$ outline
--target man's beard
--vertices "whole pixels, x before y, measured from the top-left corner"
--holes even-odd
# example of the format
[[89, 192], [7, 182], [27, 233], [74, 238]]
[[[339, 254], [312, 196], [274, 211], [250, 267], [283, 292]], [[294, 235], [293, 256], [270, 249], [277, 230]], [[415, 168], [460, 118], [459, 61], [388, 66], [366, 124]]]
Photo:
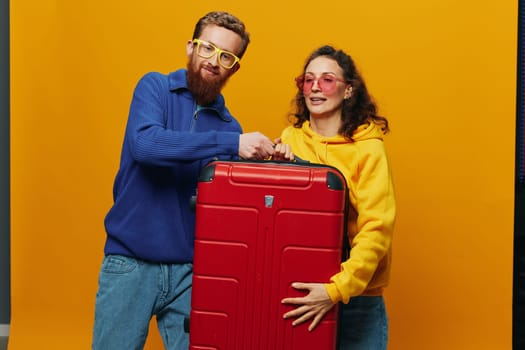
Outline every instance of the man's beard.
[[187, 65], [187, 79], [188, 87], [193, 95], [198, 105], [210, 105], [220, 93], [223, 87], [229, 78], [227, 77], [216, 76], [215, 79], [206, 80], [201, 76], [200, 67], [197, 66], [190, 60]]

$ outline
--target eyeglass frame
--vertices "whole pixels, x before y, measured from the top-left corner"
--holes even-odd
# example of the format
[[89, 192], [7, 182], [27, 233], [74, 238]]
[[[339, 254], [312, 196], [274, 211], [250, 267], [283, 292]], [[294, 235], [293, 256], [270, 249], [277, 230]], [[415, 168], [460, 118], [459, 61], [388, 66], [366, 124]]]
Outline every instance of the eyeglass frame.
[[338, 77], [334, 74], [325, 72], [326, 73], [322, 73], [319, 77], [316, 76], [312, 73], [305, 73], [299, 76], [298, 76], [294, 79], [297, 87], [300, 89], [303, 94], [307, 94], [306, 93], [304, 90], [304, 80], [306, 75], [310, 75], [314, 77], [313, 81], [312, 86], [307, 93], [308, 94], [311, 93], [314, 84], [316, 81], [321, 93], [323, 90], [319, 84], [319, 80], [323, 77], [325, 76], [329, 76], [335, 80], [336, 81], [344, 83], [349, 84], [350, 82], [344, 79], [342, 79]]
[[[232, 69], [239, 61], [240, 63], [240, 58], [232, 52], [225, 50], [219, 48], [210, 42], [196, 38], [192, 40], [192, 43], [197, 46], [196, 48], [196, 52], [198, 56], [203, 58], [208, 59], [214, 56], [215, 55], [217, 55], [217, 61], [219, 65], [226, 69]], [[234, 61], [230, 67], [226, 66], [222, 63], [220, 58], [222, 53], [225, 53], [233, 56], [234, 57]], [[205, 56], [199, 53], [199, 49], [202, 44], [208, 45], [209, 46], [214, 49], [214, 51], [211, 55], [207, 56]]]

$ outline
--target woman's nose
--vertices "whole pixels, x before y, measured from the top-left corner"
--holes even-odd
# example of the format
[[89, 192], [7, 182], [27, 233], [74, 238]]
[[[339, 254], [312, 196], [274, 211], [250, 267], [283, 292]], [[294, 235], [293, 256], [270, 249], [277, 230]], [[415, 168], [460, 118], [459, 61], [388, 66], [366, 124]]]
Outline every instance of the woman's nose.
[[320, 81], [317, 79], [316, 78], [313, 82], [312, 89], [310, 90], [315, 91], [321, 91], [321, 90], [318, 83]]

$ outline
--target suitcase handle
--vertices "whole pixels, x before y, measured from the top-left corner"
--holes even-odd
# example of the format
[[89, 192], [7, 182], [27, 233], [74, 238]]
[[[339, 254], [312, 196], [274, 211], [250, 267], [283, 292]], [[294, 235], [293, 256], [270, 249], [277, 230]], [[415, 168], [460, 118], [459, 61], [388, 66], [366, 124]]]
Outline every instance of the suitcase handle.
[[294, 161], [292, 162], [301, 163], [310, 163], [310, 161], [306, 160], [303, 159], [297, 156], [294, 156]]

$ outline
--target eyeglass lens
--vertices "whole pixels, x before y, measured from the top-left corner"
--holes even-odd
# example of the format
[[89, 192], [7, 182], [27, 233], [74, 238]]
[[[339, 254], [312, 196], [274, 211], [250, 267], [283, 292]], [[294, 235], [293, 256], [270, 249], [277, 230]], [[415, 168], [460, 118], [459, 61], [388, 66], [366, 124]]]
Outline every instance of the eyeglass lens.
[[311, 93], [313, 86], [316, 81], [320, 90], [325, 93], [329, 93], [335, 90], [336, 84], [339, 79], [331, 74], [324, 73], [318, 79], [312, 74], [306, 74], [296, 79], [297, 85], [301, 90], [302, 88], [303, 93], [307, 94]]

